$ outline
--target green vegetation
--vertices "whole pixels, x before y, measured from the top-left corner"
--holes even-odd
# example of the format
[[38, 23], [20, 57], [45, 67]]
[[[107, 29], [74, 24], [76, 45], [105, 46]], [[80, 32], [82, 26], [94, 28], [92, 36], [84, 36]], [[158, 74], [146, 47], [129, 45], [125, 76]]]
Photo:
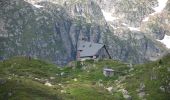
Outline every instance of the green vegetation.
[[141, 65], [137, 65], [134, 67], [134, 71], [131, 73], [129, 73], [130, 75], [126, 77], [126, 78], [122, 83], [128, 91], [129, 89], [130, 94], [134, 96], [132, 97], [136, 100], [140, 99], [138, 97], [138, 93], [140, 89], [140, 85], [142, 84], [144, 85], [144, 89], [141, 91], [145, 92], [146, 95], [144, 97], [148, 100], [168, 100], [170, 96], [170, 72], [168, 71], [170, 67], [170, 55], [169, 55], [165, 57], [164, 58], [159, 60], [155, 62], [151, 62], [146, 64]]
[[[68, 100], [124, 100], [124, 94], [121, 89], [127, 90], [128, 92], [127, 94], [131, 96], [131, 98], [135, 100], [139, 100], [145, 98], [148, 100], [167, 100], [170, 95], [169, 91], [169, 87], [170, 79], [169, 81], [170, 74], [168, 70], [170, 64], [169, 59], [170, 61], [170, 56], [167, 56], [162, 59], [155, 62], [150, 62], [146, 64], [140, 65], [129, 66], [128, 64], [124, 64], [120, 62], [111, 60], [102, 60], [96, 61], [90, 60], [83, 62], [71, 62], [68, 66], [70, 67], [65, 67], [61, 68], [49, 63], [27, 57], [16, 57], [0, 62], [0, 99], [5, 100], [7, 99], [12, 100], [58, 100], [56, 99], [63, 100], [61, 99]], [[103, 68], [111, 68], [117, 72], [111, 77], [105, 77], [103, 74]], [[141, 84], [144, 84], [142, 91], [146, 94], [144, 97], [140, 98], [139, 95]], [[112, 88], [111, 90], [107, 89], [110, 87]], [[159, 88], [162, 87], [162, 90]]]
[[[1, 62], [0, 63], [0, 82], [0, 99], [3, 100], [9, 99], [12, 100], [48, 100], [53, 100], [59, 98], [57, 90], [50, 88], [49, 88], [43, 84], [45, 82], [43, 82], [47, 77], [54, 76], [54, 72], [58, 71], [56, 70], [58, 69], [54, 66], [46, 63], [39, 60], [34, 60], [29, 58], [23, 57], [17, 57]], [[37, 79], [43, 79], [41, 80], [35, 80]]]

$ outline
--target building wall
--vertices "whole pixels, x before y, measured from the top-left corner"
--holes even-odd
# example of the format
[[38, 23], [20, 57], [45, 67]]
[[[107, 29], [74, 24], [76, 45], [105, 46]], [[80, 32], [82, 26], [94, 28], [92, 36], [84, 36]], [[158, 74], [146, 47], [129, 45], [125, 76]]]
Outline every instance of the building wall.
[[109, 55], [104, 47], [102, 49], [101, 48], [97, 54], [97, 55], [99, 59], [104, 59], [105, 58], [109, 59]]
[[93, 57], [91, 56], [89, 57], [83, 57], [79, 58], [79, 61], [83, 61], [93, 59]]
[[104, 76], [108, 77], [112, 77], [114, 74], [114, 72], [112, 71], [103, 71]]
[[82, 51], [77, 51], [77, 60], [81, 59], [80, 58], [80, 52]]

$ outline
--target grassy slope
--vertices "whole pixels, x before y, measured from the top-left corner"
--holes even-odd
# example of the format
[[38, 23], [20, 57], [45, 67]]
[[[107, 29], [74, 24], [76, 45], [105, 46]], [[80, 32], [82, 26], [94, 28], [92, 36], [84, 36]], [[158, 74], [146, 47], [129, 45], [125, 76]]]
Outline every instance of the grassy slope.
[[[52, 100], [57, 99], [61, 99], [59, 95], [58, 97], [58, 93], [57, 90], [50, 88], [44, 85], [45, 81], [45, 79], [47, 79], [50, 77], [55, 75], [55, 71], [56, 73], [58, 70], [55, 66], [48, 64], [39, 60], [32, 60], [34, 59], [29, 60], [29, 58], [20, 57], [16, 57], [2, 62], [0, 62], [0, 79], [1, 81], [5, 81], [5, 84], [1, 84], [0, 87], [0, 99], [3, 100], [9, 99], [14, 100], [48, 100], [46, 99]], [[42, 79], [40, 82], [40, 80], [36, 80], [35, 78]], [[59, 79], [56, 79], [52, 81], [55, 81]]]
[[[163, 60], [142, 65], [138, 65], [134, 66], [134, 70], [129, 73], [128, 74], [129, 68], [126, 64], [121, 63], [117, 61], [108, 60], [95, 62], [91, 61], [86, 61], [82, 66], [78, 63], [74, 63], [72, 67], [59, 68], [54, 65], [43, 62], [39, 60], [31, 59], [23, 57], [17, 57], [1, 62], [0, 63], [0, 99], [5, 99], [18, 100], [22, 99], [23, 100], [54, 100], [58, 99], [73, 100], [123, 100], [123, 96], [120, 90], [121, 88], [116, 85], [116, 81], [122, 80], [119, 85], [126, 89], [132, 97], [133, 99], [137, 100], [139, 99], [137, 90], [142, 82], [144, 83], [146, 87], [145, 91], [147, 95], [144, 97], [150, 100], [168, 100], [169, 94], [159, 91], [159, 87], [163, 85], [164, 86], [168, 85], [169, 80], [168, 79], [170, 75], [167, 71], [169, 64], [170, 56], [163, 58]], [[113, 69], [119, 72], [112, 77], [104, 77], [102, 71], [104, 67], [108, 67]], [[151, 81], [150, 78], [152, 72], [156, 77], [156, 79]], [[44, 85], [48, 80], [53, 86], [49, 87]], [[111, 92], [107, 91], [107, 87], [112, 87], [115, 89]], [[75, 68], [74, 64], [77, 66]], [[124, 80], [121, 78], [124, 77]]]
[[[170, 72], [168, 72], [168, 68], [170, 68], [170, 55], [168, 55], [163, 58], [155, 62], [150, 62], [146, 64], [141, 65], [137, 65], [134, 67], [134, 71], [130, 73], [122, 83], [126, 89], [130, 92], [130, 96], [131, 94], [135, 100], [138, 100], [143, 99], [141, 98], [139, 98], [138, 94], [139, 92], [140, 84], [144, 84], [145, 86], [146, 87], [142, 90], [144, 91], [146, 95], [143, 98], [146, 98], [148, 100], [169, 100], [170, 96]], [[160, 88], [161, 86], [165, 87], [165, 91], [163, 93]]]

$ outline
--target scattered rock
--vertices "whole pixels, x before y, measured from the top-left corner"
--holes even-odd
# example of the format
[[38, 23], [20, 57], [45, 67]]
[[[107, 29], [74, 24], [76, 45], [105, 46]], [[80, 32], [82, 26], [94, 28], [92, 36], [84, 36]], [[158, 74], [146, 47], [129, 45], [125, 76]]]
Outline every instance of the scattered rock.
[[132, 97], [129, 95], [123, 95], [124, 99], [127, 100], [132, 100]]
[[132, 98], [129, 94], [127, 90], [123, 89], [119, 90], [121, 91], [125, 100], [132, 100]]
[[71, 81], [66, 81], [66, 83], [69, 83]]
[[54, 86], [52, 84], [47, 81], [44, 85], [49, 86], [49, 87]]
[[160, 86], [160, 90], [163, 92], [165, 92], [165, 90], [164, 86]]
[[60, 75], [62, 76], [66, 73], [63, 72], [61, 72]]
[[93, 65], [94, 69], [96, 66], [94, 63]]
[[34, 78], [35, 80], [41, 83], [44, 83], [49, 80], [45, 79]]
[[132, 66], [129, 70], [129, 72], [133, 71], [134, 69]]
[[131, 62], [128, 66], [128, 67], [132, 68], [133, 66]]
[[66, 93], [66, 91], [65, 90], [61, 90], [61, 93]]
[[56, 78], [54, 77], [50, 77], [51, 80], [54, 80]]
[[139, 98], [144, 98], [145, 94], [145, 92], [142, 92], [138, 93]]
[[11, 80], [13, 78], [10, 76], [9, 75], [8, 80]]
[[102, 79], [99, 79], [97, 83], [97, 84], [99, 87], [103, 87], [104, 86], [102, 82]]
[[101, 87], [105, 86], [101, 83], [98, 83], [99, 88], [100, 87]]
[[168, 72], [170, 72], [170, 67], [167, 68]]
[[113, 87], [109, 87], [107, 88], [106, 89], [110, 92], [112, 92]]
[[140, 86], [138, 90], [137, 90], [139, 98], [141, 98], [143, 100], [145, 95], [146, 95], [145, 90], [145, 84], [144, 83], [140, 83]]
[[64, 88], [63, 84], [59, 83], [58, 85], [62, 88]]
[[8, 94], [9, 97], [13, 95], [12, 94], [10, 91]]
[[6, 80], [4, 79], [0, 79], [0, 85], [2, 85], [6, 83]]
[[76, 82], [77, 80], [78, 82], [77, 78], [72, 79]]
[[124, 89], [123, 88], [122, 92], [124, 95], [128, 95], [128, 91]]
[[151, 75], [150, 80], [156, 80], [157, 79], [156, 75]]
[[140, 87], [139, 92], [143, 92], [145, 89], [145, 84], [144, 83], [140, 83]]
[[157, 67], [160, 68], [161, 68], [161, 66]]
[[134, 75], [134, 74], [130, 74], [129, 77], [135, 76]]

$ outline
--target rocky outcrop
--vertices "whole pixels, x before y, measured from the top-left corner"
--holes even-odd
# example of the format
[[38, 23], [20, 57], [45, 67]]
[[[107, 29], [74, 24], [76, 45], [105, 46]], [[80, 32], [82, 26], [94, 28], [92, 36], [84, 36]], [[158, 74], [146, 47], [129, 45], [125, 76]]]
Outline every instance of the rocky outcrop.
[[158, 5], [157, 0], [145, 0], [141, 1], [137, 0], [101, 0], [97, 1], [97, 2], [103, 10], [104, 10], [108, 12], [112, 13], [112, 16], [117, 17], [119, 21], [119, 25], [122, 25], [120, 24], [125, 23], [130, 26], [135, 27], [139, 27], [143, 19], [148, 15], [153, 12], [154, 12], [153, 7], [157, 6]]

